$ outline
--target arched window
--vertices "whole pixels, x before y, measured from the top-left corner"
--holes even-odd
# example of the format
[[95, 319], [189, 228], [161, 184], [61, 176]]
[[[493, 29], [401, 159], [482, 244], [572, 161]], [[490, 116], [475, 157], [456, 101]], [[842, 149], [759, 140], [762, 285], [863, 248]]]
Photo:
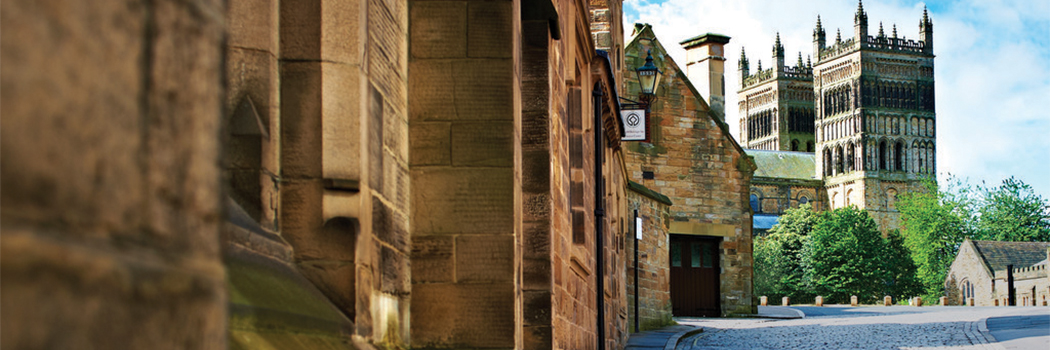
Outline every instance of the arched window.
[[879, 154], [878, 156], [879, 170], [886, 170], [887, 166], [887, 146], [885, 141], [881, 141], [879, 144]]
[[807, 152], [814, 152], [814, 143], [811, 141], [807, 141], [807, 148], [806, 146]]
[[836, 148], [834, 158], [835, 156], [835, 171], [839, 174], [844, 173], [844, 162], [843, 151], [841, 146]]
[[809, 200], [808, 197], [804, 196], [801, 196], [799, 199], [799, 205], [806, 204], [810, 201]]
[[759, 203], [759, 197], [755, 194], [751, 194], [750, 197], [750, 204], [751, 208], [754, 213], [758, 213], [762, 211], [761, 210]]
[[792, 140], [791, 143], [791, 151], [799, 151], [799, 141], [797, 140]]
[[847, 145], [845, 163], [845, 172], [851, 172], [856, 170], [854, 160], [855, 156], [854, 145], [851, 143]]
[[900, 171], [904, 171], [904, 164], [906, 164], [904, 157], [904, 146], [903, 142], [898, 141], [896, 145], [894, 150], [895, 154], [895, 169], [893, 170]]

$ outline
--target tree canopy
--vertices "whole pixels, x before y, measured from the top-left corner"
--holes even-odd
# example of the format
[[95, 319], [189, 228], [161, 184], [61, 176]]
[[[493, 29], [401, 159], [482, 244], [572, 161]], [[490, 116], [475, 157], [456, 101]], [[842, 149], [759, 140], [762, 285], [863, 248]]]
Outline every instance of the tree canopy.
[[924, 287], [925, 297], [934, 298], [944, 295], [944, 283], [947, 272], [957, 253], [960, 245], [964, 239], [1004, 241], [1050, 241], [1050, 203], [1036, 194], [1030, 186], [1012, 177], [1003, 181], [999, 187], [973, 186], [955, 177], [949, 177], [942, 187], [931, 179], [926, 179], [922, 190], [902, 194], [898, 199], [897, 208], [901, 214], [902, 225], [901, 234], [916, 266], [916, 278]]

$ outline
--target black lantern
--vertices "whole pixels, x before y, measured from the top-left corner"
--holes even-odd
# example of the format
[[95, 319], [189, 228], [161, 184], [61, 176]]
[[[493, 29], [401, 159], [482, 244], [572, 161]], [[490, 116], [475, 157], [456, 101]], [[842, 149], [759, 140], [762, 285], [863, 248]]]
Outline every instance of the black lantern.
[[653, 64], [653, 59], [651, 55], [651, 50], [647, 54], [646, 62], [643, 66], [636, 69], [641, 89], [642, 100], [648, 102], [655, 96], [655, 92], [661, 76], [659, 69]]

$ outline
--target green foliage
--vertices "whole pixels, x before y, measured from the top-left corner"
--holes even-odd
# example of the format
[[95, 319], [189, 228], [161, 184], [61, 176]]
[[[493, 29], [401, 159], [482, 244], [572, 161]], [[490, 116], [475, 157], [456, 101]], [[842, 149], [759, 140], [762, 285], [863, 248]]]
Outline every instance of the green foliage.
[[812, 209], [809, 204], [805, 204], [796, 209], [789, 209], [778, 219], [778, 224], [773, 227], [768, 235], [757, 239], [755, 245], [755, 264], [756, 268], [755, 287], [757, 293], [776, 299], [787, 296], [795, 300], [802, 300], [812, 295], [803, 280], [802, 259], [802, 249], [807, 236], [817, 222], [819, 217]]
[[972, 224], [973, 203], [970, 199], [970, 188], [953, 178], [947, 182], [948, 190], [943, 192], [931, 178], [924, 181], [925, 190], [914, 191], [900, 195], [896, 206], [901, 215], [903, 225], [901, 233], [904, 239], [904, 244], [910, 252], [916, 268], [916, 278], [924, 288], [924, 299], [932, 300], [944, 294], [943, 285], [947, 271], [957, 252], [959, 245], [965, 238], [973, 236], [975, 230]]
[[851, 295], [856, 295], [861, 302], [869, 303], [881, 298], [890, 276], [885, 267], [885, 255], [888, 251], [875, 222], [866, 212], [851, 206], [822, 213], [821, 218], [810, 233], [804, 246], [803, 259], [804, 278], [815, 293], [824, 296], [826, 303], [844, 303], [849, 301]]
[[1035, 193], [1031, 186], [1012, 177], [1003, 181], [1001, 186], [993, 188], [983, 188], [983, 201], [978, 211], [980, 220], [976, 225], [984, 239], [999, 241], [1050, 241], [1050, 205], [1040, 196]]
[[910, 252], [916, 267], [916, 277], [924, 289], [924, 299], [933, 300], [943, 295], [946, 274], [957, 253], [959, 245], [966, 239], [1005, 241], [1050, 241], [1050, 203], [1036, 194], [1030, 186], [1012, 177], [1003, 181], [1000, 187], [974, 186], [951, 176], [942, 188], [930, 178], [924, 182], [925, 190], [902, 194], [898, 199], [897, 208], [901, 212], [903, 242]]
[[[903, 237], [897, 229], [890, 232], [884, 240], [885, 247], [884, 260], [884, 270], [888, 273], [887, 282], [887, 288], [884, 294], [892, 296], [896, 299], [918, 295], [924, 291], [923, 286], [916, 276], [916, 272], [917, 268], [911, 256], [910, 251], [906, 248]], [[933, 299], [923, 298], [927, 301]]]

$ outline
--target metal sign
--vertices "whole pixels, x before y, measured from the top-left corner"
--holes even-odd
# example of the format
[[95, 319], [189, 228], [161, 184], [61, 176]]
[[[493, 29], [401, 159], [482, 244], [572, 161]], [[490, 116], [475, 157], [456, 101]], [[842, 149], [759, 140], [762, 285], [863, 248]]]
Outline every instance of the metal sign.
[[622, 141], [646, 141], [647, 127], [646, 113], [644, 109], [623, 109], [621, 112], [621, 119], [623, 119], [625, 135], [622, 139]]
[[643, 219], [640, 217], [636, 217], [635, 220], [635, 224], [636, 238], [637, 240], [641, 240], [643, 235], [642, 230], [643, 232], [642, 227]]

